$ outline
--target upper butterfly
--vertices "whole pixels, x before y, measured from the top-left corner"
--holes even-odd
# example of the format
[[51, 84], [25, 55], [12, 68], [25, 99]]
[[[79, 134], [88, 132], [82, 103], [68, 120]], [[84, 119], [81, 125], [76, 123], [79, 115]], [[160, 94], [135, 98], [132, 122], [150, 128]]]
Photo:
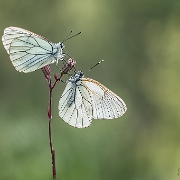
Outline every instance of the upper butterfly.
[[125, 102], [117, 95], [103, 85], [97, 81], [89, 78], [84, 78], [84, 73], [81, 71], [79, 71], [67, 81], [67, 84], [65, 89], [60, 99], [58, 108], [59, 110], [59, 116], [67, 123], [72, 126], [79, 128], [83, 128], [88, 127], [91, 123], [93, 118], [96, 119], [111, 119], [120, 117], [126, 112], [127, 108]]
[[63, 48], [65, 47], [62, 42], [57, 43], [57, 44], [53, 43], [47, 39], [42, 36], [36, 34], [27, 30], [21, 28], [15, 27], [9, 27], [4, 30], [4, 35], [2, 36], [2, 40], [4, 47], [9, 55], [10, 55], [10, 59], [13, 65], [17, 71], [26, 73], [31, 72], [32, 72], [45, 66], [52, 63], [56, 62], [56, 64], [58, 64], [58, 60], [62, 60], [64, 56], [62, 52]]

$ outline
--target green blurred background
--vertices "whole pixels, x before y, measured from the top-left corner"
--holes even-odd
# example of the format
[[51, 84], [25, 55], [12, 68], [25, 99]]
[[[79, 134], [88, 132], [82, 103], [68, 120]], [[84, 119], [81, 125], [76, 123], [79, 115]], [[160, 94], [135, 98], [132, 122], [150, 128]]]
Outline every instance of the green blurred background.
[[[15, 26], [23, 28], [44, 36], [54, 42], [62, 41], [72, 29], [74, 34], [82, 31], [81, 35], [65, 42], [65, 51], [75, 58], [77, 62], [76, 69], [86, 71], [93, 65], [102, 59], [106, 61], [85, 75], [99, 81], [115, 92], [126, 102], [128, 110], [124, 116], [119, 119], [102, 121], [94, 120], [91, 126], [85, 129], [76, 129], [66, 124], [58, 115], [58, 101], [65, 87], [64, 83], [59, 83], [53, 92], [53, 120], [52, 124], [53, 142], [56, 153], [57, 179], [77, 180], [81, 179], [90, 180], [116, 180], [120, 179], [127, 180], [159, 180], [180, 179], [178, 172], [180, 165], [180, 52], [180, 0], [82, 0], [78, 1], [68, 0], [31, 0], [27, 1], [19, 0], [0, 0], [0, 31], [2, 36], [4, 28], [11, 26]], [[17, 72], [12, 65], [1, 42], [0, 49], [1, 56], [0, 67], [0, 95], [0, 179], [5, 180], [47, 180], [52, 179], [50, 150], [49, 146], [47, 109], [48, 101], [48, 87], [41, 70], [26, 74]], [[54, 67], [54, 71], [58, 73], [58, 69]]]

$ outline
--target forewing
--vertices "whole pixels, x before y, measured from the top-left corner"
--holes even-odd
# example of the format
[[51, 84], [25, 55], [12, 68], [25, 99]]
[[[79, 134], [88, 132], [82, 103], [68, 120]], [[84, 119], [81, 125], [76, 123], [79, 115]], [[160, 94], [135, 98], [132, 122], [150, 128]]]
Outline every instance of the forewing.
[[34, 71], [43, 67], [56, 61], [54, 54], [58, 51], [56, 45], [45, 38], [29, 31], [16, 27], [9, 27], [4, 30], [4, 34], [2, 37], [2, 41], [4, 46], [6, 50], [9, 55], [13, 65], [17, 71], [21, 72], [25, 72], [25, 73]]
[[75, 84], [71, 82], [69, 82], [66, 86], [66, 87], [60, 99], [59, 104], [59, 108], [58, 106], [59, 111], [59, 115], [65, 122], [74, 127], [79, 128], [83, 128], [87, 127], [91, 124], [92, 120], [92, 93], [81, 83], [78, 85]]
[[111, 119], [120, 117], [126, 112], [127, 108], [125, 102], [117, 95], [100, 83], [99, 82], [89, 78], [83, 78], [82, 80], [86, 86], [90, 89], [93, 95], [93, 118], [96, 119]]

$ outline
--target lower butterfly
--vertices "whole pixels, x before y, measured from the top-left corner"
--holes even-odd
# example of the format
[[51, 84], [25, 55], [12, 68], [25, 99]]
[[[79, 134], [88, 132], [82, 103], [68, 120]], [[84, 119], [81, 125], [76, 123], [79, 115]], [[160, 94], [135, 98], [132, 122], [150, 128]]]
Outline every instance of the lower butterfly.
[[56, 64], [58, 64], [58, 60], [62, 60], [64, 55], [62, 52], [63, 48], [65, 47], [62, 42], [57, 43], [57, 44], [53, 43], [47, 39], [42, 36], [36, 34], [27, 30], [21, 28], [15, 27], [9, 27], [4, 30], [4, 35], [2, 36], [2, 40], [4, 47], [9, 55], [11, 61], [13, 65], [17, 71], [26, 73], [34, 71], [43, 67], [49, 64], [56, 62]]
[[121, 98], [106, 87], [97, 81], [89, 78], [84, 78], [84, 73], [81, 71], [79, 71], [68, 80], [66, 87], [60, 99], [58, 108], [59, 110], [59, 115], [65, 122], [74, 127], [79, 128], [84, 128], [88, 127], [92, 123], [92, 119], [109, 119], [118, 118], [122, 116], [126, 111], [127, 107], [125, 103]]

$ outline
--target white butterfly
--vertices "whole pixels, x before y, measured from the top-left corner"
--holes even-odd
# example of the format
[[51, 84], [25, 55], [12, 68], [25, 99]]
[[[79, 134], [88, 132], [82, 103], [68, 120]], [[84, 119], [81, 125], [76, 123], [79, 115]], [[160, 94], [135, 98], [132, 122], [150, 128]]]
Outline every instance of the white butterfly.
[[65, 47], [62, 42], [57, 43], [57, 44], [53, 43], [47, 39], [42, 36], [36, 34], [27, 30], [21, 28], [15, 27], [9, 27], [4, 30], [4, 35], [2, 36], [2, 40], [4, 47], [9, 55], [10, 55], [10, 59], [13, 65], [17, 71], [26, 73], [34, 71], [43, 67], [49, 64], [56, 62], [56, 64], [58, 64], [58, 60], [62, 60], [62, 59], [64, 55], [62, 52], [63, 48]]
[[73, 76], [68, 80], [66, 87], [60, 99], [58, 108], [59, 110], [59, 116], [67, 123], [72, 126], [79, 128], [83, 128], [88, 127], [91, 123], [93, 118], [96, 119], [111, 119], [120, 117], [126, 112], [127, 108], [125, 102], [117, 95], [103, 85], [97, 81], [89, 78], [84, 78], [84, 74], [81, 70]]

